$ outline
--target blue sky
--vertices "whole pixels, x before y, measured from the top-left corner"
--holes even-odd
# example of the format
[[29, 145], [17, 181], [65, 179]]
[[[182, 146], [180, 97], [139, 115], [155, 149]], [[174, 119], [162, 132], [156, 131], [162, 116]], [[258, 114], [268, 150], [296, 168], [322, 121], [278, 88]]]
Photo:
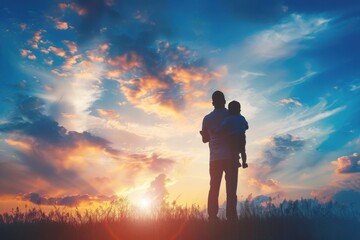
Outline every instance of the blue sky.
[[[247, 149], [250, 167], [239, 172], [239, 196], [256, 195], [279, 196], [283, 198], [317, 197], [324, 201], [336, 198], [357, 201], [360, 189], [359, 122], [360, 63], [358, 43], [360, 39], [360, 4], [356, 0], [334, 1], [259, 1], [153, 1], [79, 0], [75, 1], [2, 1], [0, 5], [0, 67], [1, 71], [0, 144], [0, 196], [3, 203], [11, 201], [34, 201], [31, 196], [39, 196], [67, 205], [61, 200], [71, 195], [74, 205], [91, 201], [106, 201], [125, 194], [135, 201], [144, 198], [158, 199], [164, 197], [174, 199], [180, 195], [179, 202], [205, 204], [208, 184], [208, 147], [201, 143], [198, 133], [203, 116], [212, 110], [210, 98], [213, 91], [222, 89], [228, 102], [235, 99], [241, 102], [243, 115], [248, 119], [249, 125]], [[225, 200], [223, 191], [220, 199]]]

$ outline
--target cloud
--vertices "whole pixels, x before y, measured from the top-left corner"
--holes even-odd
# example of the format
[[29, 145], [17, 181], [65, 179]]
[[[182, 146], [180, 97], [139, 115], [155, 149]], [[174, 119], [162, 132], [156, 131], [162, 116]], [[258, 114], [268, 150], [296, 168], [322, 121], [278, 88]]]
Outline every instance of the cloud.
[[357, 194], [352, 192], [360, 192], [360, 162], [359, 157], [357, 152], [352, 155], [339, 157], [336, 161], [332, 161], [331, 164], [337, 166], [333, 175], [332, 181], [318, 190], [311, 193], [311, 195], [318, 198], [323, 201], [329, 201], [336, 198], [342, 198], [342, 195], [355, 195]]
[[344, 156], [340, 157], [335, 161], [330, 162], [332, 163], [332, 164], [337, 166], [336, 173], [343, 174], [355, 173], [359, 173], [360, 171], [360, 158], [357, 152], [352, 155], [348, 156]]
[[254, 187], [262, 192], [270, 193], [273, 192], [283, 192], [282, 188], [278, 181], [271, 176], [278, 170], [281, 163], [288, 161], [292, 158], [294, 154], [300, 151], [304, 148], [305, 144], [305, 140], [290, 134], [285, 134], [283, 135], [275, 136], [271, 136], [268, 141], [264, 147], [260, 156], [261, 157], [256, 160], [260, 163], [254, 163], [254, 170], [252, 170], [251, 175], [253, 176], [248, 182], [249, 186]]
[[33, 55], [28, 55], [28, 59], [32, 60], [36, 60], [38, 58], [36, 56], [32, 54]]
[[52, 52], [56, 55], [60, 57], [66, 57], [66, 51], [64, 49], [55, 47], [53, 46], [51, 46], [47, 49]]
[[126, 164], [126, 169], [133, 171], [138, 171], [144, 169], [148, 169], [155, 173], [167, 171], [175, 164], [175, 161], [169, 158], [159, 156], [158, 154], [154, 153], [150, 155], [142, 154], [130, 154], [127, 156], [129, 160]]
[[282, 99], [280, 102], [284, 105], [293, 104], [298, 106], [302, 106], [302, 103], [292, 98], [288, 98], [286, 99]]
[[308, 18], [298, 14], [291, 14], [289, 19], [283, 23], [276, 25], [269, 29], [256, 34], [248, 39], [244, 45], [243, 43], [244, 54], [248, 57], [244, 59], [252, 59], [256, 61], [264, 61], [287, 57], [294, 54], [298, 49], [302, 47], [302, 41], [313, 39], [316, 35], [318, 33], [325, 29], [330, 19], [316, 17]]
[[96, 109], [97, 112], [101, 118], [112, 119], [119, 119], [120, 117], [120, 116], [117, 112], [113, 110], [103, 109]]
[[359, 174], [351, 174], [353, 175], [348, 175], [343, 179], [337, 179], [332, 181], [327, 185], [315, 191], [311, 192], [311, 197], [315, 197], [324, 202], [332, 201], [334, 197], [337, 193], [341, 193], [343, 191], [347, 192], [348, 191], [352, 191], [359, 192], [360, 190], [360, 181]]
[[277, 181], [273, 179], [260, 179], [252, 178], [248, 180], [249, 187], [250, 186], [254, 187], [260, 190], [261, 192], [266, 193], [270, 193], [277, 192], [281, 191], [281, 188], [278, 182], [279, 181]]
[[31, 192], [33, 193], [28, 193], [21, 196], [21, 200], [25, 201], [29, 201], [35, 204], [40, 205], [49, 205], [53, 206], [55, 205], [60, 206], [64, 206], [75, 207], [83, 203], [104, 202], [114, 201], [115, 200], [119, 198], [116, 196], [106, 196], [102, 195], [92, 196], [86, 194], [82, 195], [74, 195], [59, 197], [51, 197], [43, 196], [38, 193]]
[[21, 56], [25, 57], [29, 55], [31, 52], [31, 50], [21, 49], [20, 52]]
[[325, 101], [321, 100], [318, 104], [310, 108], [300, 108], [290, 115], [284, 118], [275, 125], [271, 123], [266, 127], [273, 129], [279, 134], [284, 134], [315, 123], [332, 116], [346, 109], [346, 106], [341, 106], [331, 109], [329, 107]]
[[284, 135], [276, 136], [272, 136], [266, 148], [263, 152], [263, 159], [266, 159], [263, 163], [272, 167], [273, 168], [283, 161], [287, 160], [290, 157], [295, 153], [302, 150], [305, 144], [305, 140], [302, 139], [298, 137], [296, 137], [290, 134], [286, 134]]
[[[161, 10], [164, 6], [159, 2], [150, 4], [146, 1], [123, 2], [114, 7], [110, 8], [108, 2], [101, 0], [93, 0], [89, 1], [77, 1], [77, 5], [86, 10], [87, 14], [83, 16], [77, 29], [79, 33], [79, 43], [83, 44], [95, 40], [99, 36], [106, 38], [108, 42], [105, 46], [110, 49], [108, 58], [103, 57], [104, 54], [88, 51], [88, 57], [91, 61], [104, 63], [106, 78], [119, 82], [119, 89], [129, 103], [147, 113], [154, 113], [160, 117], [179, 116], [187, 104], [191, 103], [202, 102], [210, 81], [219, 79], [223, 76], [225, 71], [208, 69], [206, 61], [198, 57], [196, 53], [183, 45], [161, 40], [171, 35], [171, 30], [168, 26], [168, 21], [163, 21], [168, 17]], [[100, 32], [106, 21], [106, 28], [121, 27], [125, 30], [121, 33], [115, 32]], [[146, 20], [141, 16], [141, 21], [133, 16], [146, 15]], [[61, 6], [62, 10], [67, 8], [66, 4]], [[139, 30], [135, 32], [130, 30], [135, 28]], [[199, 94], [202, 90], [204, 93]]]
[[165, 116], [177, 115], [180, 108], [181, 103], [181, 99], [177, 102], [171, 95], [177, 93], [172, 93], [171, 88], [171, 84], [154, 77], [148, 77], [133, 79], [124, 83], [121, 88], [122, 92], [130, 103], [143, 110], [149, 113], [156, 113], [160, 115]]
[[56, 29], [63, 30], [67, 30], [69, 27], [68, 23], [63, 21], [56, 20], [55, 23]]
[[74, 11], [79, 15], [82, 16], [86, 14], [87, 12], [85, 8], [81, 8], [80, 6], [75, 3], [62, 3], [58, 4], [58, 7], [63, 11], [67, 10], [65, 9], [70, 9]]
[[[8, 121], [0, 125], [0, 131], [6, 137], [4, 141], [13, 156], [14, 160], [2, 158], [0, 174], [1, 193], [12, 194], [34, 192], [39, 194], [58, 195], [68, 195], [73, 197], [61, 199], [65, 197], [43, 200], [43, 204], [55, 204], [65, 205], [77, 204], [82, 201], [87, 201], [84, 195], [97, 196], [101, 194], [113, 195], [117, 192], [132, 188], [140, 181], [144, 181], [144, 172], [152, 175], [170, 171], [176, 162], [170, 157], [159, 152], [138, 153], [134, 154], [125, 150], [119, 150], [112, 147], [110, 142], [106, 139], [87, 132], [69, 131], [45, 114], [46, 110], [45, 102], [41, 98], [20, 96], [18, 101], [16, 111]], [[105, 174], [107, 181], [99, 181]], [[119, 186], [117, 182], [123, 182]], [[94, 199], [90, 196], [88, 200]], [[78, 196], [82, 196], [79, 201]]]
[[157, 204], [161, 204], [167, 197], [169, 193], [167, 189], [166, 185], [171, 182], [171, 178], [170, 180], [164, 173], [162, 173], [155, 177], [155, 178], [150, 184], [148, 195], [153, 199], [151, 200]]
[[15, 195], [24, 192], [28, 191], [30, 189], [39, 190], [44, 186], [44, 182], [40, 180], [35, 173], [31, 171], [25, 166], [19, 162], [12, 158], [4, 156], [5, 155], [1, 154], [0, 169], [0, 194], [11, 194]]
[[76, 43], [72, 41], [64, 40], [63, 42], [65, 43], [69, 50], [69, 51], [71, 54], [75, 54], [78, 50], [77, 44]]
[[88, 193], [93, 194], [97, 192], [90, 184], [86, 182], [78, 172], [90, 163], [86, 159], [89, 154], [100, 157], [102, 156], [116, 159], [120, 152], [110, 146], [110, 142], [102, 138], [93, 135], [87, 132], [80, 133], [73, 131], [68, 131], [63, 127], [59, 126], [58, 123], [43, 114], [44, 108], [44, 104], [42, 100], [34, 97], [27, 97], [19, 101], [18, 108], [18, 116], [9, 123], [1, 125], [0, 131], [10, 134], [6, 142], [10, 146], [14, 147], [16, 154], [26, 168], [33, 172], [52, 186], [56, 186], [59, 189], [63, 189], [75, 191], [84, 191]]

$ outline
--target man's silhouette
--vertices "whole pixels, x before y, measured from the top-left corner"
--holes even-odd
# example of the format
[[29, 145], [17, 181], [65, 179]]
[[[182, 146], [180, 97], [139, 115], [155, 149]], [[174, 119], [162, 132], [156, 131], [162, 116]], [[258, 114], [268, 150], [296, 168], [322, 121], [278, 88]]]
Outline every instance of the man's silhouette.
[[208, 213], [210, 222], [218, 220], [217, 216], [219, 207], [218, 202], [219, 191], [223, 172], [225, 172], [226, 188], [227, 197], [226, 204], [226, 218], [229, 220], [237, 220], [237, 214], [236, 207], [237, 201], [237, 197], [236, 193], [237, 189], [238, 173], [238, 159], [234, 159], [234, 156], [228, 143], [221, 135], [215, 133], [223, 121], [229, 114], [225, 106], [226, 101], [224, 95], [221, 91], [215, 91], [212, 96], [212, 103], [214, 107], [213, 111], [204, 117], [200, 133], [202, 136], [202, 141], [205, 143], [209, 142], [210, 154], [210, 188], [208, 198]]

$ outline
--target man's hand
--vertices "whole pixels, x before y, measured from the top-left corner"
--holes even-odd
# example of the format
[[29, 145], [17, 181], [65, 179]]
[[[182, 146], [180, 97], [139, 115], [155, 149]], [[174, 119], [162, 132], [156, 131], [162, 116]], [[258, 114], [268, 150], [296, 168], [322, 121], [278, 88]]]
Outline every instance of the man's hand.
[[206, 132], [202, 131], [199, 131], [199, 132], [202, 137], [203, 144], [204, 143], [205, 143], [209, 142], [209, 136]]

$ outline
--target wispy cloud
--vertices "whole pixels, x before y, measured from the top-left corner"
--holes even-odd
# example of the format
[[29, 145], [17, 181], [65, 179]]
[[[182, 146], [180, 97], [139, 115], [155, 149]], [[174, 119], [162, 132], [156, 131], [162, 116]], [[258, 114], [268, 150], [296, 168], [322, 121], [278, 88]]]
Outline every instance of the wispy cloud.
[[302, 106], [302, 103], [297, 100], [296, 100], [292, 98], [285, 98], [287, 99], [283, 99], [279, 101], [284, 105], [293, 104], [298, 106]]
[[304, 42], [310, 41], [318, 36], [323, 31], [327, 29], [328, 23], [332, 20], [330, 19], [316, 16], [309, 16], [301, 14], [296, 14], [294, 13], [282, 19], [280, 23], [274, 25], [266, 29], [256, 33], [248, 37], [238, 45], [232, 46], [228, 51], [227, 59], [232, 60], [231, 65], [235, 61], [237, 66], [245, 67], [257, 66], [256, 64], [287, 58], [295, 54], [306, 46]]
[[315, 17], [311, 17], [307, 18], [301, 15], [296, 14], [292, 14], [289, 20], [281, 24], [276, 25], [270, 29], [259, 33], [249, 39], [247, 46], [252, 55], [258, 59], [266, 60], [284, 57], [294, 54], [296, 50], [301, 47], [301, 41], [314, 38], [317, 33], [325, 29], [330, 19]]

